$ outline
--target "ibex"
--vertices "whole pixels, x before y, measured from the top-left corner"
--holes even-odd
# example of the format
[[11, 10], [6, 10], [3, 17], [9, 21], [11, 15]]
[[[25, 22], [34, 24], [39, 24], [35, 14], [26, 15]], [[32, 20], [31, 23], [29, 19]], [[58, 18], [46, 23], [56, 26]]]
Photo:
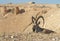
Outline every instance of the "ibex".
[[16, 15], [20, 13], [21, 14], [25, 12], [25, 10], [23, 9], [19, 9], [19, 7], [16, 7], [16, 12], [15, 10]]
[[[32, 18], [32, 22], [27, 26], [29, 26], [33, 23], [34, 24], [32, 28], [32, 31], [37, 33], [40, 32], [47, 34], [54, 33], [56, 33], [54, 31], [47, 29], [43, 28], [39, 26], [40, 22], [41, 21], [37, 21], [41, 18], [43, 19], [43, 27], [45, 22], [45, 21], [43, 16], [37, 16], [40, 14], [37, 14], [36, 17], [34, 17], [32, 16], [31, 20]], [[27, 27], [23, 30], [25, 31]]]
[[44, 17], [43, 16], [39, 16], [35, 18], [32, 16], [32, 23], [34, 24], [32, 29], [33, 31], [34, 32], [39, 33], [37, 32], [42, 32], [46, 34], [54, 33], [54, 31], [43, 28], [42, 28], [39, 26], [40, 22], [41, 21], [37, 21], [41, 18], [43, 19], [43, 27], [44, 25]]
[[12, 9], [7, 9], [6, 5], [4, 8], [3, 16], [6, 16], [8, 14], [6, 13], [12, 12], [12, 14], [14, 10]]

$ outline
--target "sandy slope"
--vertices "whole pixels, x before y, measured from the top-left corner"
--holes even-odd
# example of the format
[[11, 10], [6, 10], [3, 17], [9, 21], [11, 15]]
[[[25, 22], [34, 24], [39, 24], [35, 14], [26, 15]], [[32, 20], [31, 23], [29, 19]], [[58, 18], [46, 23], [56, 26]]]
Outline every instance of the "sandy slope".
[[[25, 6], [25, 4], [22, 5], [18, 5], [18, 6], [21, 6], [19, 7], [20, 9], [22, 8], [25, 9], [25, 12], [22, 14], [15, 15], [11, 13], [8, 13], [8, 15], [5, 17], [2, 16], [2, 12], [0, 16], [0, 32], [6, 32], [6, 33], [10, 33], [10, 32], [31, 32], [32, 31], [33, 24], [31, 24], [29, 27], [28, 25], [31, 23], [31, 18], [33, 16], [35, 17], [38, 12], [39, 14], [38, 16], [43, 15], [45, 19], [45, 25], [44, 25], [44, 28], [48, 29], [53, 30], [53, 31], [60, 32], [60, 24], [59, 24], [60, 22], [59, 19], [60, 19], [60, 8], [57, 8], [57, 6], [55, 5], [54, 4], [52, 5], [52, 4], [45, 4], [47, 7], [41, 8], [43, 6], [43, 4], [41, 5], [41, 4], [38, 5], [38, 4], [36, 4], [34, 5], [34, 4], [32, 5], [32, 4], [28, 4]], [[46, 13], [43, 12], [46, 11]], [[26, 30], [24, 30], [26, 28]], [[15, 5], [12, 5], [15, 6]], [[41, 23], [42, 26], [42, 23]], [[37, 6], [37, 7], [36, 7]], [[41, 7], [40, 7], [41, 6]], [[40, 13], [39, 12], [40, 12]], [[28, 26], [28, 27], [27, 27]], [[26, 28], [27, 27], [27, 28]]]

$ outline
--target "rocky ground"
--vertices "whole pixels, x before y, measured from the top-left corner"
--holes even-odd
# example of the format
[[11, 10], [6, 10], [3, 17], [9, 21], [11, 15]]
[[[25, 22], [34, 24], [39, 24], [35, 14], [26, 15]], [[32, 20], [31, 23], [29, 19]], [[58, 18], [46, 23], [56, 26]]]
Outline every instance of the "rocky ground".
[[39, 33], [35, 33], [31, 32], [33, 33], [17, 33], [5, 34], [6, 33], [2, 34], [4, 35], [0, 34], [0, 41], [60, 41], [60, 36], [59, 35], [54, 33], [53, 35], [53, 33], [49, 34]]

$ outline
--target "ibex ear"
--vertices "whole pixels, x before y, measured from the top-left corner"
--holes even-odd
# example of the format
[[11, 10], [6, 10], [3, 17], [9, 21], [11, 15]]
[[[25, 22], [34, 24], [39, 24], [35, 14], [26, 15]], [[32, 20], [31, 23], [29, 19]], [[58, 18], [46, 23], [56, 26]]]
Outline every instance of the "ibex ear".
[[36, 22], [36, 20], [32, 15], [32, 23]]

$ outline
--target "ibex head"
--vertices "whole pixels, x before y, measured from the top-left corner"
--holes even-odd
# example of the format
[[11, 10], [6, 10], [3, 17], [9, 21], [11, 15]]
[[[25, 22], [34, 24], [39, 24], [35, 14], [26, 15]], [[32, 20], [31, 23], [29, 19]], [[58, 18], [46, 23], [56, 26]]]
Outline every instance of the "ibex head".
[[34, 24], [32, 29], [34, 33], [35, 32], [38, 32], [36, 33], [41, 32], [45, 29], [42, 29], [40, 26], [39, 28], [40, 21], [38, 21], [41, 17], [43, 20], [43, 25], [44, 23], [44, 17], [43, 16], [39, 16], [35, 18], [32, 16], [32, 23]]
[[44, 25], [44, 17], [42, 16], [40, 16], [36, 18], [32, 16], [32, 23], [36, 25], [39, 25], [40, 23], [40, 21], [38, 21], [41, 17], [43, 20], [43, 27]]

